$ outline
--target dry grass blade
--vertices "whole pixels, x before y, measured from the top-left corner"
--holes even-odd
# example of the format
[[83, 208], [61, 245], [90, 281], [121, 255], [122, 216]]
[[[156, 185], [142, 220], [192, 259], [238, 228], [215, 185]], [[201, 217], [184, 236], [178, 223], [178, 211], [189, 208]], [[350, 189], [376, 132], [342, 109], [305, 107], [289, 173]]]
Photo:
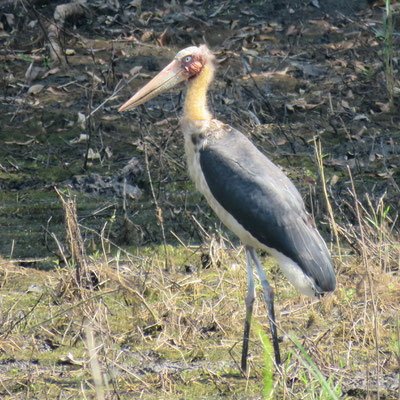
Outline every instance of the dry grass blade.
[[96, 394], [96, 400], [105, 400], [105, 395], [104, 391], [105, 385], [104, 378], [102, 374], [98, 358], [98, 352], [96, 348], [95, 340], [93, 331], [88, 321], [85, 326], [86, 336], [86, 342], [89, 352], [90, 364], [94, 383]]
[[368, 259], [367, 254], [367, 248], [366, 243], [364, 237], [364, 224], [362, 220], [360, 211], [359, 207], [359, 203], [355, 189], [353, 180], [350, 168], [348, 166], [348, 171], [351, 183], [352, 191], [354, 198], [354, 202], [359, 228], [360, 229], [362, 257], [364, 266], [368, 281], [369, 292], [370, 294], [370, 299], [372, 303], [373, 317], [374, 334], [376, 355], [376, 375], [377, 395], [377, 399], [379, 400], [380, 396], [380, 361], [379, 350], [378, 321], [378, 317], [377, 308], [370, 268]]
[[323, 162], [322, 150], [322, 146], [321, 141], [314, 137], [314, 145], [316, 157], [318, 165], [319, 173], [320, 173], [324, 196], [328, 210], [331, 226], [335, 236], [336, 244], [337, 249], [340, 261], [342, 261], [341, 249], [338, 231], [337, 225], [335, 219], [334, 214], [329, 198], [326, 185], [326, 181]]
[[147, 146], [145, 144], [145, 161], [146, 169], [150, 185], [151, 192], [155, 207], [156, 211], [156, 216], [161, 229], [162, 237], [163, 244], [165, 253], [165, 264], [164, 269], [169, 270], [171, 264], [169, 259], [164, 226], [163, 218], [162, 213], [162, 209], [159, 207], [157, 199], [154, 190], [153, 183], [149, 167], [148, 156]]
[[67, 241], [68, 242], [72, 263], [75, 267], [76, 274], [75, 277], [77, 287], [92, 287], [92, 281], [87, 266], [85, 248], [78, 222], [77, 208], [76, 201], [76, 197], [72, 196], [69, 188], [64, 196], [56, 187], [55, 189], [62, 203], [65, 214], [65, 221]]

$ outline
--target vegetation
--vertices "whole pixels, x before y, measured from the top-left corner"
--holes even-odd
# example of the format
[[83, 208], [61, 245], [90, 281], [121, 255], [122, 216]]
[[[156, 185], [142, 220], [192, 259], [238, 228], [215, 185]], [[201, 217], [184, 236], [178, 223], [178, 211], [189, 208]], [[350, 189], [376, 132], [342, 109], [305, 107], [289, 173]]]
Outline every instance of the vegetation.
[[393, 59], [394, 55], [393, 34], [394, 29], [393, 24], [393, 17], [391, 4], [390, 0], [385, 0], [385, 13], [383, 25], [384, 29], [384, 39], [385, 45], [384, 56], [385, 62], [386, 84], [388, 95], [390, 109], [394, 109], [394, 83], [395, 85]]
[[[400, 131], [398, 61], [399, 38], [395, 1], [383, 8], [346, 0], [311, 2], [296, 0], [249, 2], [146, 2], [123, 0], [116, 2], [90, 2], [69, 13], [54, 4], [4, 2], [0, 22], [1, 60], [0, 135], [0, 398], [5, 399], [262, 399], [394, 399], [399, 397], [400, 361], [400, 249], [399, 234]], [[337, 291], [317, 302], [306, 299], [287, 283], [272, 258], [261, 253], [262, 262], [276, 294], [276, 314], [284, 364], [275, 367], [271, 358], [267, 313], [258, 284], [251, 341], [248, 375], [241, 374], [239, 367], [245, 314], [246, 275], [244, 250], [222, 226], [188, 180], [178, 122], [182, 93], [171, 93], [126, 116], [117, 115], [118, 106], [167, 62], [178, 48], [205, 41], [214, 49], [219, 66], [209, 102], [217, 117], [246, 132], [258, 147], [282, 167], [298, 187], [331, 250], [338, 278]]]
[[[183, 398], [187, 399], [224, 397], [242, 399], [265, 397], [276, 398], [332, 399], [343, 398], [343, 381], [346, 388], [346, 398], [378, 394], [384, 399], [394, 395], [388, 388], [396, 383], [399, 366], [399, 314], [395, 311], [398, 307], [399, 278], [382, 268], [389, 268], [390, 256], [399, 257], [399, 246], [391, 236], [388, 216], [375, 210], [375, 215], [383, 216], [379, 223], [360, 210], [364, 235], [360, 242], [362, 257], [349, 256], [342, 248], [343, 260], [338, 269], [338, 290], [320, 302], [312, 302], [299, 295], [273, 267], [279, 331], [284, 340], [282, 344], [285, 361], [281, 368], [273, 367], [270, 346], [263, 330], [268, 331], [266, 309], [260, 296], [255, 308], [255, 319], [260, 326], [253, 331], [249, 375], [240, 374], [239, 365], [245, 307], [246, 275], [243, 248], [233, 246], [221, 231], [201, 247], [169, 247], [170, 270], [165, 269], [165, 246], [138, 249], [134, 255], [111, 246], [112, 251], [98, 252], [87, 259], [86, 267], [92, 280], [79, 287], [76, 278], [76, 264], [61, 268], [57, 266], [50, 272], [22, 268], [2, 260], [1, 364], [8, 366], [0, 374], [4, 399], [13, 398], [20, 392], [29, 397], [54, 398], [65, 396], [72, 398]], [[201, 259], [209, 247], [212, 253], [211, 264], [202, 265]], [[273, 265], [272, 259], [264, 257], [264, 265]], [[395, 246], [395, 251], [387, 252], [388, 246]], [[371, 244], [375, 258], [372, 264]], [[359, 383], [368, 379], [368, 386]], [[100, 241], [110, 244], [103, 236]]]

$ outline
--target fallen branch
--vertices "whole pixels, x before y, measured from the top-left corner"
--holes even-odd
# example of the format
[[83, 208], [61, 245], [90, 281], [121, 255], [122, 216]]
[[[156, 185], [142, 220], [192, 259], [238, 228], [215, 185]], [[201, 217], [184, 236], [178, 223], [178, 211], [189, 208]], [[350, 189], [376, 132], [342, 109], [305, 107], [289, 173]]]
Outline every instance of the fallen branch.
[[50, 23], [48, 27], [48, 38], [49, 42], [48, 46], [50, 53], [50, 57], [53, 61], [57, 61], [62, 62], [63, 58], [63, 52], [59, 37], [64, 25], [66, 19], [73, 16], [80, 16], [85, 14], [87, 10], [86, 0], [77, 0], [72, 2], [58, 5], [54, 12], [54, 22]]

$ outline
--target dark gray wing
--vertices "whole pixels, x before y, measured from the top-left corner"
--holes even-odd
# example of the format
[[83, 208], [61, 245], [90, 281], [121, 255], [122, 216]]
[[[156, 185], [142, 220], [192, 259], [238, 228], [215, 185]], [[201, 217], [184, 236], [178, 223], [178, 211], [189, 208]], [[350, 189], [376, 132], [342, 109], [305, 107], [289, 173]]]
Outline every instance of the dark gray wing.
[[224, 132], [218, 139], [209, 138], [208, 142], [200, 152], [200, 163], [205, 178], [211, 192], [220, 205], [227, 211], [249, 232], [259, 241], [270, 248], [275, 249], [297, 263], [307, 275], [313, 278], [321, 291], [332, 291], [335, 287], [335, 277], [329, 252], [323, 240], [317, 231], [308, 221], [308, 216], [305, 211], [304, 204], [298, 191], [282, 171], [258, 150], [244, 135], [231, 127], [227, 127], [228, 133]]

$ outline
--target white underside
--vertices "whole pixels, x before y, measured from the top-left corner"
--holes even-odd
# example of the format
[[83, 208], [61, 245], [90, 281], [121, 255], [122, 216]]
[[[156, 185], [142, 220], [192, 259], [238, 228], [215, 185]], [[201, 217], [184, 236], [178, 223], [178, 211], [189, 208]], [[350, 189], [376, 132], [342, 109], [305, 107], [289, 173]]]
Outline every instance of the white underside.
[[[208, 203], [224, 225], [237, 235], [244, 245], [264, 250], [276, 258], [282, 271], [291, 284], [297, 288], [301, 293], [312, 298], [316, 297], [317, 293], [313, 280], [305, 274], [299, 266], [292, 260], [276, 250], [268, 247], [261, 243], [240, 225], [218, 202], [211, 193], [201, 169], [200, 165], [199, 154], [192, 142], [191, 137], [191, 131], [189, 126], [185, 125], [183, 128], [185, 135], [185, 150], [187, 159], [189, 174], [195, 183], [196, 187], [205, 197]], [[197, 130], [197, 127], [192, 127]]]

